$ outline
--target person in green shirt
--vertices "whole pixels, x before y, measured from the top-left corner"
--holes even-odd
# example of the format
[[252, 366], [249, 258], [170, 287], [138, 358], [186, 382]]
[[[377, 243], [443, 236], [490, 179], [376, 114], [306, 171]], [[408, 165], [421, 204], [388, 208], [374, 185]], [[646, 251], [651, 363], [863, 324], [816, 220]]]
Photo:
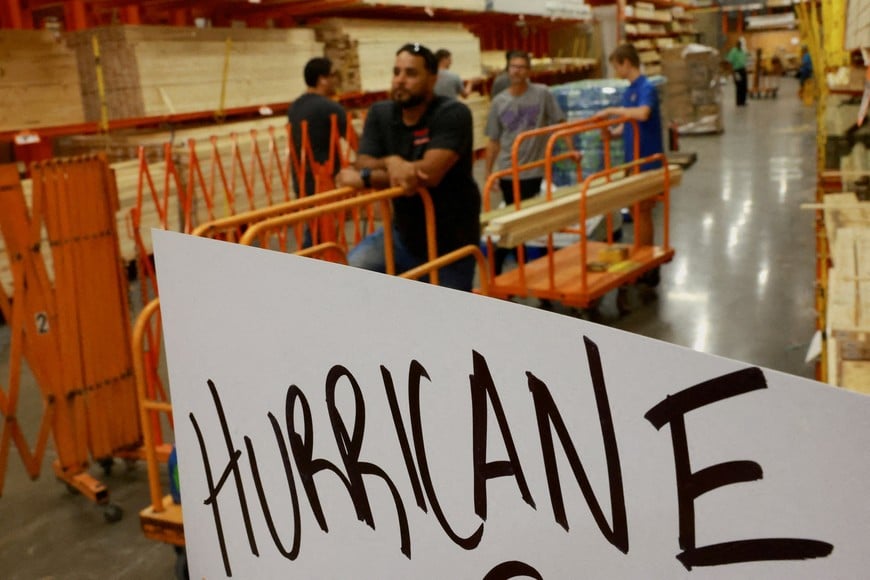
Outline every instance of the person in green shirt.
[[726, 60], [731, 64], [736, 90], [736, 104], [738, 107], [745, 106], [746, 102], [748, 80], [746, 70], [746, 63], [748, 55], [745, 49], [744, 41], [741, 37], [727, 55]]

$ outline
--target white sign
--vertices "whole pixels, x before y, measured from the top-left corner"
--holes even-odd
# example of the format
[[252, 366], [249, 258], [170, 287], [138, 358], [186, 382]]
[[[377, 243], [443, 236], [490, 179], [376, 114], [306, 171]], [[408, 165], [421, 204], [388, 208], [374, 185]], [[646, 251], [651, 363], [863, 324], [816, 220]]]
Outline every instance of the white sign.
[[628, 578], [856, 578], [870, 570], [870, 461], [870, 399], [807, 380], [700, 353], [587, 322], [518, 305], [294, 256], [155, 230], [154, 234], [178, 451], [188, 558], [193, 578]]

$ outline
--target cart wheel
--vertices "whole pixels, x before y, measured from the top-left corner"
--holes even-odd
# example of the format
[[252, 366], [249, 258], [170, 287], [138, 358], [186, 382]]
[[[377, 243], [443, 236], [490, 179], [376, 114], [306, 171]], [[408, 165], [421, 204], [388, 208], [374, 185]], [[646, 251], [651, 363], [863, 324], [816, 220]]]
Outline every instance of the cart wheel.
[[125, 458], [124, 460], [125, 468], [127, 471], [131, 471], [135, 469], [137, 465], [137, 460], [132, 458]]
[[189, 580], [189, 573], [185, 548], [176, 546], [175, 549], [176, 554], [175, 573], [175, 578], [178, 580]]
[[107, 523], [115, 523], [121, 520], [123, 516], [123, 511], [121, 507], [115, 504], [108, 503], [104, 506], [103, 511], [103, 517]]
[[616, 303], [618, 311], [620, 315], [625, 315], [631, 312], [630, 297], [629, 299], [628, 287], [624, 286], [617, 289]]
[[114, 462], [114, 458], [110, 457], [98, 459], [98, 463], [102, 469], [104, 474], [107, 476], [111, 475]]
[[551, 300], [549, 299], [541, 298], [543, 299], [539, 299], [539, 308], [547, 310], [551, 310], [553, 309], [553, 305]]
[[660, 271], [660, 267], [657, 267], [643, 274], [638, 280], [639, 283], [643, 284], [652, 288], [656, 287], [660, 284], [661, 280]]

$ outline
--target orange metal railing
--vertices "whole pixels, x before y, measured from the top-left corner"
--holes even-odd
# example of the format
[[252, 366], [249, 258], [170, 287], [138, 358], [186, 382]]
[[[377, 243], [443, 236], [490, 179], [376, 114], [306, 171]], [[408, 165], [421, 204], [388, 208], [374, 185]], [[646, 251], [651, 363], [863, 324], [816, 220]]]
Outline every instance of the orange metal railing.
[[[636, 121], [625, 118], [604, 120], [592, 119], [565, 123], [533, 130], [519, 135], [512, 150], [513, 167], [490, 176], [484, 188], [484, 207], [488, 210], [490, 190], [498, 177], [512, 175], [514, 188], [514, 209], [519, 210], [522, 206], [519, 197], [519, 177], [522, 171], [535, 167], [544, 167], [546, 188], [543, 196], [546, 201], [553, 200], [552, 177], [554, 164], [571, 156], [580, 157], [571, 152], [555, 154], [556, 142], [586, 131], [601, 131], [604, 143], [605, 169], [589, 176], [579, 184], [578, 227], [571, 232], [579, 234], [580, 242], [558, 253], [553, 242], [553, 231], [547, 234], [546, 254], [537, 260], [527, 263], [522, 243], [517, 248], [517, 269], [495, 277], [494, 260], [490, 260], [490, 272], [493, 276], [492, 295], [501, 297], [516, 296], [535, 296], [541, 298], [561, 300], [567, 304], [585, 306], [612, 289], [634, 281], [642, 274], [671, 259], [673, 255], [669, 235], [670, 217], [669, 212], [670, 170], [663, 153], [639, 159], [639, 141]], [[663, 247], [648, 247], [637, 236], [631, 250], [631, 260], [635, 261], [623, 273], [590, 273], [587, 266], [590, 253], [586, 230], [587, 210], [587, 198], [593, 183], [610, 183], [616, 175], [637, 175], [644, 164], [662, 162], [661, 191], [650, 191], [649, 199], [664, 203]], [[612, 167], [609, 152], [610, 128], [628, 122], [635, 124], [633, 147], [636, 161]], [[544, 157], [540, 160], [522, 165], [517, 163], [519, 146], [525, 139], [547, 137]], [[633, 204], [635, 223], [639, 223], [641, 211], [650, 211], [641, 207], [643, 202], [637, 202]], [[613, 242], [612, 222], [607, 215], [607, 246]], [[488, 256], [494, 256], [495, 242], [487, 235]], [[527, 269], [533, 263], [535, 283], [529, 283]], [[573, 251], [577, 255], [567, 259], [567, 254]]]

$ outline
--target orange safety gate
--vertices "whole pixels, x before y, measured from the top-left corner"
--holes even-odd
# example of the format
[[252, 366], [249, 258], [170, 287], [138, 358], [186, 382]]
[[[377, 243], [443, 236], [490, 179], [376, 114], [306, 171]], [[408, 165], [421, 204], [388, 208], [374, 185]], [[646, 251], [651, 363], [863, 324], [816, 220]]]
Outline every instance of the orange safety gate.
[[[0, 398], [0, 407], [5, 419], [0, 442], [0, 487], [4, 476], [10, 441], [16, 443], [30, 477], [38, 477], [50, 426], [58, 456], [53, 471], [69, 488], [106, 507], [105, 516], [111, 522], [121, 518], [121, 509], [108, 503], [108, 489], [86, 471], [90, 458], [98, 459], [106, 471], [110, 470], [113, 456], [135, 458], [141, 441], [132, 365], [126, 276], [121, 263], [115, 216], [118, 204], [115, 182], [104, 155], [47, 161], [32, 165], [32, 204], [29, 212], [15, 166], [0, 166], [0, 225], [12, 263], [14, 303], [3, 292], [4, 312], [11, 312], [12, 343], [9, 392]], [[16, 418], [22, 367], [25, 358], [41, 390], [45, 408], [34, 453], [29, 450]], [[46, 241], [51, 253], [41, 251]]]
[[[196, 228], [202, 213], [207, 221], [214, 222], [219, 212], [226, 216], [237, 216], [239, 200], [251, 211], [259, 206], [274, 207], [291, 202], [296, 196], [292, 187], [291, 171], [296, 175], [298, 183], [304, 183], [306, 168], [311, 167], [319, 188], [329, 189], [334, 167], [346, 167], [358, 141], [348, 114], [345, 146], [341, 144], [336, 116], [331, 119], [330, 157], [321, 165], [313, 159], [306, 121], [301, 126], [303, 137], [300, 150], [296, 150], [290, 137], [290, 124], [284, 125], [282, 134], [286, 143], [282, 150], [274, 127], [269, 127], [265, 147], [261, 148], [257, 130], [250, 130], [250, 150], [247, 164], [242, 154], [242, 145], [237, 134], [229, 134], [229, 151], [220, 149], [218, 137], [212, 136], [204, 156], [200, 145], [193, 139], [188, 140], [186, 150], [187, 168], [179, 167], [171, 142], [163, 145], [165, 169], [161, 180], [156, 181], [147, 160], [144, 146], [139, 148], [139, 176], [136, 205], [130, 213], [142, 305], [158, 295], [156, 276], [150, 256], [151, 249], [142, 225], [142, 218], [146, 204], [151, 203], [157, 211], [158, 225], [164, 229], [177, 229], [190, 233]], [[145, 372], [149, 397], [166, 401], [165, 389], [157, 372], [161, 337], [161, 326], [155, 321], [145, 330], [147, 343]], [[312, 238], [317, 240], [330, 230], [323, 226], [312, 228]], [[161, 456], [166, 457], [166, 447], [160, 438], [160, 430], [154, 425]], [[240, 186], [245, 198], [237, 200], [236, 193]], [[172, 215], [173, 201], [177, 201], [178, 215]], [[301, 245], [302, 229], [296, 231], [297, 243]], [[319, 176], [328, 174], [329, 181]], [[286, 247], [286, 240], [282, 238], [282, 247]], [[262, 194], [258, 200], [258, 187]], [[153, 414], [150, 420], [158, 421]]]

